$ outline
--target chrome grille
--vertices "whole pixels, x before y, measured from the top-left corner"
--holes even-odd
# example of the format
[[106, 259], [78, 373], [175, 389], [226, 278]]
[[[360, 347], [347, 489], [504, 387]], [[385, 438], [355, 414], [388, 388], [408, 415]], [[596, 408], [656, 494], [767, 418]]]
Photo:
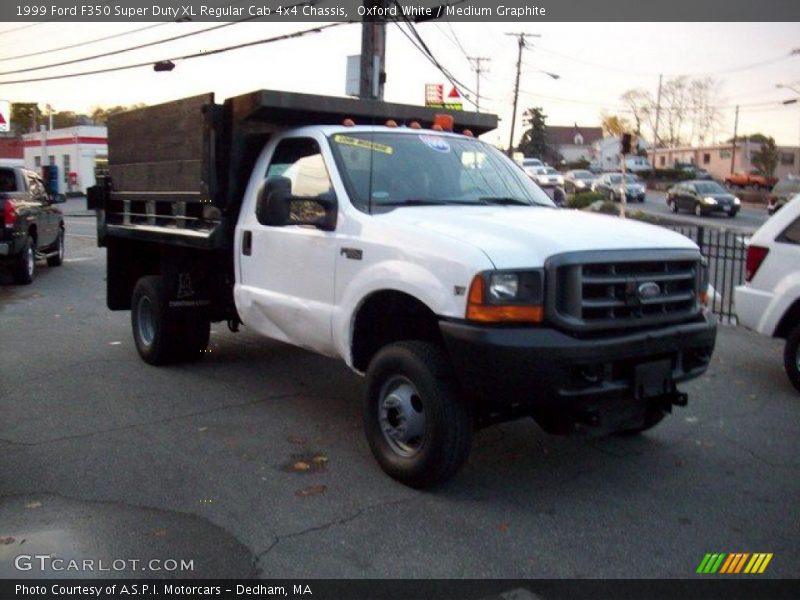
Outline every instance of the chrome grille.
[[549, 280], [548, 297], [550, 301], [549, 314], [554, 321], [572, 330], [595, 330], [645, 326], [683, 320], [696, 314], [699, 310], [698, 292], [701, 266], [699, 253], [690, 251], [648, 251], [644, 253], [581, 253], [557, 257], [549, 267]]

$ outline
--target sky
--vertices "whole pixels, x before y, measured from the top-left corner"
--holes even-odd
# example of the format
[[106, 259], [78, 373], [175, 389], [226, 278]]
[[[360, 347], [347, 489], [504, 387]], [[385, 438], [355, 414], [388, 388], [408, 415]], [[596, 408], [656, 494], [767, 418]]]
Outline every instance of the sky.
[[[647, 88], [655, 97], [659, 75], [713, 76], [719, 83], [720, 122], [713, 138], [722, 141], [733, 136], [735, 104], [740, 104], [738, 134], [760, 132], [774, 137], [779, 145], [800, 145], [800, 101], [786, 106], [782, 103], [800, 95], [776, 84], [789, 85], [800, 91], [800, 54], [789, 54], [800, 47], [800, 23], [463, 23], [425, 22], [417, 29], [437, 59], [472, 92], [476, 87], [476, 76], [466, 56], [488, 57], [481, 81], [481, 112], [495, 112], [501, 119], [499, 128], [483, 138], [504, 147], [508, 145], [518, 41], [507, 32], [538, 34], [524, 51], [515, 140], [521, 133], [520, 117], [526, 108], [543, 107], [549, 125], [599, 126], [603, 113], [627, 116], [619, 95], [632, 88]], [[95, 55], [218, 25], [213, 23], [167, 23], [145, 31], [71, 49], [54, 49], [144, 27], [143, 23], [78, 23], [48, 22], [29, 27], [19, 23], [0, 23], [0, 101], [49, 103], [56, 111], [90, 112], [93, 106], [151, 104], [212, 91], [218, 100], [260, 88], [343, 96], [345, 92], [346, 56], [360, 53], [360, 24], [346, 24], [304, 37], [178, 62], [172, 72], [155, 73], [150, 66], [113, 73], [31, 83], [10, 84], [6, 82], [168, 59], [310, 28], [312, 23], [240, 23], [177, 41], [81, 63], [19, 73], [11, 72]], [[451, 84], [408, 40], [394, 23], [387, 28], [385, 100], [423, 105], [425, 83]], [[22, 58], [16, 56], [42, 51], [46, 53]]]

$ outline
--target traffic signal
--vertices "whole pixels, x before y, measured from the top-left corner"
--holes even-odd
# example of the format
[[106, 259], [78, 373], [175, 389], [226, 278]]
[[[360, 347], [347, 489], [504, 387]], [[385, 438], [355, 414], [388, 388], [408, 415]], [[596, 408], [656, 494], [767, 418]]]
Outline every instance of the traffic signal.
[[632, 135], [629, 133], [623, 133], [621, 140], [621, 154], [626, 155], [631, 152], [632, 140]]

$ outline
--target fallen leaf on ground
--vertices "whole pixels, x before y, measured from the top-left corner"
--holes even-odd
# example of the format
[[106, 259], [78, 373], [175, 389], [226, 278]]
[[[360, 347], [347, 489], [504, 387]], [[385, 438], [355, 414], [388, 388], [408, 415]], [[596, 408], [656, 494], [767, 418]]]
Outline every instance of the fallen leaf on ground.
[[293, 464], [292, 468], [297, 471], [305, 471], [309, 469], [310, 469], [310, 466], [307, 462], [303, 461], [298, 461]]
[[295, 491], [294, 494], [299, 497], [304, 497], [318, 495], [324, 493], [328, 487], [325, 485], [316, 485], [301, 489]]
[[155, 537], [165, 537], [167, 534], [167, 530], [162, 528], [160, 529], [156, 529], [152, 532]]
[[8, 536], [10, 537], [0, 537], [0, 545], [9, 545], [15, 542], [15, 538]]
[[497, 525], [498, 532], [499, 531], [504, 533], [509, 531], [510, 527], [510, 523], [508, 522], [502, 522]]
[[328, 462], [328, 457], [320, 454], [321, 455], [317, 455], [312, 458], [313, 462], [317, 463], [318, 464], [322, 464]]
[[25, 508], [29, 509], [33, 509], [40, 508], [43, 504], [39, 501], [33, 501], [26, 503]]
[[307, 438], [303, 436], [295, 435], [290, 435], [287, 439], [289, 443], [297, 445], [303, 445], [307, 443]]
[[206, 426], [202, 426], [204, 427], [198, 427], [197, 430], [199, 432], [204, 432], [208, 430], [208, 427]]

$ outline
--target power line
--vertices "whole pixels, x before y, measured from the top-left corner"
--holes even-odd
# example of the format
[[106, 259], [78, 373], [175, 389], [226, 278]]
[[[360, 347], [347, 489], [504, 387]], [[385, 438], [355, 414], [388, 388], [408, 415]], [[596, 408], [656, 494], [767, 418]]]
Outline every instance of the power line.
[[[334, 27], [351, 24], [352, 21], [332, 23], [291, 33], [225, 47], [207, 51], [202, 51], [191, 54], [163, 59], [163, 61], [178, 61], [209, 56], [235, 50], [290, 39], [298, 38], [311, 33], [318, 33]], [[0, 85], [10, 85], [72, 78], [128, 70], [153, 65], [153, 60], [140, 63], [81, 72], [28, 79], [7, 81], [0, 81]]]
[[0, 35], [2, 35], [19, 31], [56, 21], [58, 19], [54, 19], [45, 21], [32, 23], [13, 28], [5, 30], [0, 31]]
[[174, 23], [175, 21], [164, 22], [152, 24], [142, 27], [123, 32], [68, 45], [14, 56], [0, 58], [0, 62], [2, 62], [31, 57], [79, 47], [96, 43], [145, 31], [151, 29]]
[[474, 64], [473, 70], [476, 72], [476, 111], [480, 113], [480, 90], [481, 74], [486, 71], [482, 67], [482, 62], [491, 60], [490, 58], [484, 57], [473, 57], [467, 56], [467, 59]]
[[[197, 31], [190, 32], [166, 38], [129, 47], [98, 54], [51, 64], [12, 70], [10, 71], [0, 72], [0, 76], [22, 73], [52, 68], [85, 62], [138, 50], [195, 36], [235, 25], [260, 18], [259, 16], [250, 16], [231, 22], [227, 22]], [[309, 2], [303, 2], [294, 6], [306, 5]]]

